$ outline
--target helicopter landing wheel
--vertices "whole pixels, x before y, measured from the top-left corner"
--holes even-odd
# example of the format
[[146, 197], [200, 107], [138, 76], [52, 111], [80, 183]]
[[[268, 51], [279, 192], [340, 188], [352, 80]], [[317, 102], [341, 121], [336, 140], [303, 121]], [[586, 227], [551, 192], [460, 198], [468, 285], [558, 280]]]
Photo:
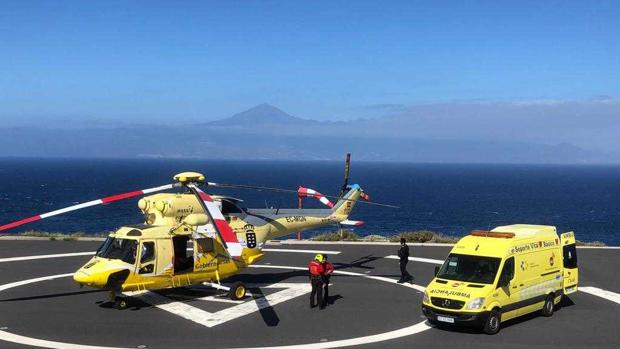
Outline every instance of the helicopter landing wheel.
[[114, 305], [117, 310], [123, 310], [127, 308], [129, 304], [127, 299], [123, 297], [116, 297], [115, 302], [114, 300]]
[[235, 300], [239, 300], [243, 299], [246, 295], [246, 288], [245, 286], [242, 282], [238, 281], [234, 283], [233, 283], [231, 287], [230, 286], [229, 295], [230, 299]]

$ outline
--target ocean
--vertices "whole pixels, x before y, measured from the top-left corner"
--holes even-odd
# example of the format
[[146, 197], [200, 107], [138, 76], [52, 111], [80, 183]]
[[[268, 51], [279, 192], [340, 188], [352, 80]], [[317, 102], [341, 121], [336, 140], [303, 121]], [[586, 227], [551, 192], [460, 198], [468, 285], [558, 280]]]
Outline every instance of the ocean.
[[[498, 225], [521, 223], [555, 225], [562, 232], [572, 230], [582, 241], [601, 241], [609, 245], [620, 245], [620, 166], [495, 165], [425, 164], [359, 162], [353, 158], [350, 183], [358, 183], [370, 196], [372, 201], [401, 206], [397, 209], [358, 204], [350, 218], [365, 221], [365, 225], [354, 229], [361, 236], [372, 234], [393, 235], [403, 231], [426, 229], [449, 235], [463, 235], [474, 229], [488, 229]], [[299, 185], [315, 189], [327, 195], [338, 195], [343, 181], [343, 163], [322, 161], [278, 161], [262, 160], [250, 161], [134, 159], [30, 159], [0, 158], [0, 224], [42, 213], [109, 195], [170, 183], [174, 174], [185, 171], [198, 171], [205, 174], [208, 181], [266, 186], [296, 190]], [[136, 199], [89, 208], [33, 223], [5, 232], [9, 234], [27, 230], [97, 233], [113, 230], [123, 225], [142, 222]], [[208, 192], [242, 198], [244, 206], [253, 208], [276, 207], [297, 207], [297, 197], [292, 194], [209, 188]], [[304, 199], [305, 207], [323, 207], [312, 199]], [[304, 233], [305, 238], [337, 227]]]

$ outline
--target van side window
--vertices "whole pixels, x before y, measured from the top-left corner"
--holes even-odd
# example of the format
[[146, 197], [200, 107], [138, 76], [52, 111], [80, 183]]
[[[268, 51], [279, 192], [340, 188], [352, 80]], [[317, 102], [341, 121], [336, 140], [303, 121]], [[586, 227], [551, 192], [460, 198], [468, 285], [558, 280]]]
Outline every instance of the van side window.
[[505, 262], [499, 279], [500, 285], [502, 282], [507, 282], [513, 279], [514, 277], [514, 257], [509, 257]]
[[569, 245], [565, 245], [563, 248], [563, 263], [565, 268], [572, 269], [577, 268], [577, 253], [576, 249], [575, 244], [571, 244]]

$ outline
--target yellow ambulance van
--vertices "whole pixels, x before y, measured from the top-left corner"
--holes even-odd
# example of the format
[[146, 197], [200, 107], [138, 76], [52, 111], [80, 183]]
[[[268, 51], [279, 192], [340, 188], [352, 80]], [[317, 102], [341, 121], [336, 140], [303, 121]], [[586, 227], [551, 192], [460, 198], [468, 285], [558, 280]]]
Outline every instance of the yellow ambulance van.
[[558, 235], [554, 226], [516, 224], [498, 227], [490, 231], [475, 231], [459, 240], [453, 248], [442, 266], [436, 268], [435, 276], [425, 290], [422, 307], [423, 313], [431, 324], [473, 325], [482, 329], [485, 333], [494, 334], [500, 330], [501, 322], [538, 310], [544, 316], [552, 316], [555, 307], [563, 296], [577, 291], [578, 279], [577, 258], [574, 233], [570, 232]]

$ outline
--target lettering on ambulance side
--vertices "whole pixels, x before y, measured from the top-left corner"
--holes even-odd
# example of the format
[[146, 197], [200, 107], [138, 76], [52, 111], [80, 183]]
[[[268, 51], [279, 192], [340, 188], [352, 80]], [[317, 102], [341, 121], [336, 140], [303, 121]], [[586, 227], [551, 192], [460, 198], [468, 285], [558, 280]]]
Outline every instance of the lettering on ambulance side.
[[521, 245], [515, 246], [510, 249], [510, 254], [520, 253], [535, 250], [541, 248], [556, 246], [558, 243], [557, 239], [555, 240], [551, 240], [534, 242], [528, 243]]

